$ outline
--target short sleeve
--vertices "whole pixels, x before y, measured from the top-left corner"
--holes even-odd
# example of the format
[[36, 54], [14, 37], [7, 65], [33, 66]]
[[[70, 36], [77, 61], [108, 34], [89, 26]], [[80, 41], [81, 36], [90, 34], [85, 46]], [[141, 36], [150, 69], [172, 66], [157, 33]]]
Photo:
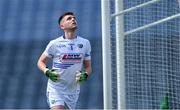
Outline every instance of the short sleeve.
[[86, 45], [86, 49], [85, 56], [84, 60], [91, 60], [91, 45], [89, 41], [90, 40], [87, 40]]
[[44, 52], [43, 53], [44, 55], [50, 58], [53, 58], [55, 49], [54, 48], [52, 41], [51, 43], [50, 41], [46, 48]]

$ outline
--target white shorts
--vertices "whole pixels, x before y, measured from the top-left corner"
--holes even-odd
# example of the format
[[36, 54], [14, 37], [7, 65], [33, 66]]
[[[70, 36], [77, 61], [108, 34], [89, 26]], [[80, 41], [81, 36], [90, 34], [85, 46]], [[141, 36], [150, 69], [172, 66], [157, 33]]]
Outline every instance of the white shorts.
[[51, 108], [55, 106], [60, 105], [66, 106], [70, 109], [75, 109], [76, 105], [79, 95], [80, 94], [63, 94], [52, 92], [47, 92], [47, 100], [50, 107]]

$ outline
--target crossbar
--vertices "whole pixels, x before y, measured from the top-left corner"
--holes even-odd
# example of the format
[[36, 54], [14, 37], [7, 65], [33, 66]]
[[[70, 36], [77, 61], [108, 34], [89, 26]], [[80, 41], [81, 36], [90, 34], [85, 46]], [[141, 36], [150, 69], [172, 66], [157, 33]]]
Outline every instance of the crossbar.
[[160, 1], [161, 0], [151, 0], [151, 1], [141, 4], [131, 8], [121, 11], [117, 13], [111, 14], [111, 18], [113, 18], [120, 15], [124, 14], [137, 9], [147, 6]]
[[169, 17], [162, 19], [152, 23], [142, 26], [132, 30], [125, 32], [124, 35], [128, 35], [135, 32], [140, 31], [147, 28], [154, 26], [167, 21], [174, 19], [178, 17], [180, 17], [180, 13], [173, 15]]

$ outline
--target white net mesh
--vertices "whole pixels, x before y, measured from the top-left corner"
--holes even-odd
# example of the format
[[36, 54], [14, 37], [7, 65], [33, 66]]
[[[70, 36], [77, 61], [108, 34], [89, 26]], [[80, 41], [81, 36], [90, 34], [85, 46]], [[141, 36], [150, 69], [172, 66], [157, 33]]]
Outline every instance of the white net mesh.
[[[180, 108], [180, 46], [180, 18], [177, 18], [157, 25], [125, 36], [125, 61], [126, 89], [126, 108], [131, 109], [158, 109], [165, 102], [164, 106], [168, 105], [169, 108], [174, 109]], [[178, 0], [160, 0], [162, 1], [150, 5], [140, 9], [135, 10], [124, 15], [124, 24], [125, 32], [139, 27], [156, 21], [170, 16], [176, 14], [180, 12], [179, 4]], [[115, 33], [115, 24], [113, 19], [111, 24], [112, 62], [112, 86], [113, 97], [112, 95], [113, 103], [113, 108], [117, 108], [117, 104], [116, 71], [116, 57], [115, 44], [116, 40]], [[124, 10], [129, 8], [149, 1], [150, 0], [124, 0]], [[113, 13], [114, 7], [114, 0], [111, 0], [111, 13]], [[168, 97], [166, 101], [162, 99]]]

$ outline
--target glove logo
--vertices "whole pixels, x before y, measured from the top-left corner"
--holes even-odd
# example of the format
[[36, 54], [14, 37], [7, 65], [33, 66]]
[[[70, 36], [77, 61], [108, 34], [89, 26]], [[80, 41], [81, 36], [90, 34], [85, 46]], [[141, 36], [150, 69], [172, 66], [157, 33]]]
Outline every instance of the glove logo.
[[76, 71], [76, 82], [80, 83], [87, 80], [88, 76], [87, 72], [85, 71]]

